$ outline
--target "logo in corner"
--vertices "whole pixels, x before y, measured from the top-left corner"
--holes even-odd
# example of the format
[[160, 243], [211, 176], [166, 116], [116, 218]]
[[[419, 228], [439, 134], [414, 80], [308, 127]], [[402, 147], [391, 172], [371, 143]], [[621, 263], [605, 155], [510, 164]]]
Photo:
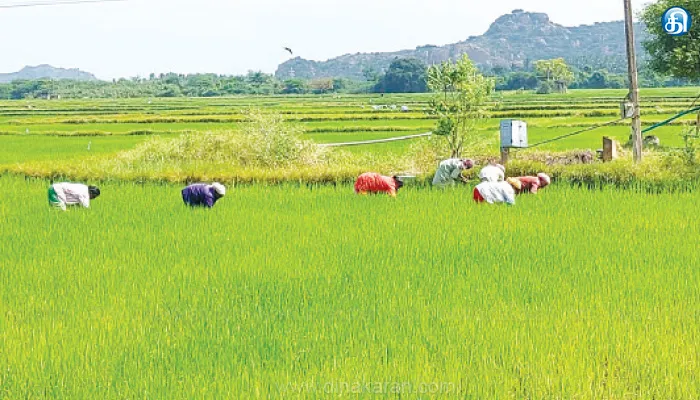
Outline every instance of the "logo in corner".
[[692, 16], [687, 10], [681, 7], [672, 7], [665, 12], [662, 18], [663, 30], [668, 34], [674, 36], [681, 36], [688, 33], [692, 25]]

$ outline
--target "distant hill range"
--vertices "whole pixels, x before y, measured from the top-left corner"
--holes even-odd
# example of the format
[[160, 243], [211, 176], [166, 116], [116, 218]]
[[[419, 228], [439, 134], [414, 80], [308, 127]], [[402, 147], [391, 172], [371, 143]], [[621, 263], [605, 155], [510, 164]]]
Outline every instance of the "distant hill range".
[[37, 66], [27, 66], [15, 73], [0, 73], [0, 83], [8, 83], [17, 80], [53, 79], [58, 80], [97, 81], [97, 79], [93, 74], [76, 69], [70, 69], [56, 68], [49, 65], [41, 65]]
[[[298, 57], [281, 64], [276, 71], [276, 76], [281, 79], [296, 77], [306, 79], [336, 77], [363, 79], [366, 72], [383, 72], [395, 58], [417, 58], [429, 65], [457, 58], [466, 53], [479, 66], [486, 69], [497, 67], [528, 67], [536, 60], [563, 57], [571, 65], [581, 68], [588, 66], [597, 69], [605, 68], [612, 72], [625, 72], [627, 67], [624, 25], [622, 21], [598, 23], [573, 27], [566, 27], [553, 23], [546, 14], [516, 10], [509, 14], [499, 17], [483, 36], [473, 36], [464, 41], [443, 46], [426, 45], [415, 49], [384, 53], [364, 53], [348, 54], [323, 62], [308, 60]], [[636, 24], [636, 43], [640, 57], [644, 59], [646, 55], [640, 43], [648, 37], [643, 24]]]

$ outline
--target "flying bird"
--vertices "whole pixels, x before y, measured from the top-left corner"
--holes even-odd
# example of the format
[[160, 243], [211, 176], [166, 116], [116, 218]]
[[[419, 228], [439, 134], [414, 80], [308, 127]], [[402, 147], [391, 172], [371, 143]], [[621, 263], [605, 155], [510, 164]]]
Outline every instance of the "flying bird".
[[294, 54], [291, 48], [287, 47], [284, 47], [284, 50], [288, 51], [291, 55], [295, 55]]

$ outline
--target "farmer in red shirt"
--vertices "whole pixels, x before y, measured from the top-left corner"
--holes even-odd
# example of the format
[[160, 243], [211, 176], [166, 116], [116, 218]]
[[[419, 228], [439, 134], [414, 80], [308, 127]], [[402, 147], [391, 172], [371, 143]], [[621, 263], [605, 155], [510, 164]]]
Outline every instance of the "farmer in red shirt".
[[547, 187], [551, 183], [551, 179], [546, 173], [540, 173], [536, 176], [528, 176], [513, 178], [520, 181], [522, 188], [516, 191], [519, 194], [528, 191], [533, 194], [537, 194], [538, 190]]
[[403, 182], [396, 176], [393, 177], [383, 176], [377, 173], [364, 173], [357, 178], [354, 187], [356, 193], [364, 195], [370, 193], [385, 193], [392, 197], [396, 197], [397, 191], [403, 186]]

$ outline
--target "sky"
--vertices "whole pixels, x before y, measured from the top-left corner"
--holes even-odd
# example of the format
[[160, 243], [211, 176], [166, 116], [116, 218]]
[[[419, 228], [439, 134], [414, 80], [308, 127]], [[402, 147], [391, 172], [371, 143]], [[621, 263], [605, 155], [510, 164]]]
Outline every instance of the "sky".
[[[50, 64], [57, 67], [76, 68], [93, 73], [100, 79], [141, 76], [146, 77], [152, 72], [244, 74], [252, 70], [273, 73], [278, 65], [291, 57], [282, 48], [287, 46], [293, 49], [296, 56], [319, 61], [349, 53], [395, 51], [427, 44], [442, 45], [464, 40], [470, 36], [483, 34], [496, 18], [515, 9], [547, 13], [553, 22], [567, 26], [624, 19], [623, 0], [595, 0], [577, 1], [555, 0], [308, 0], [127, 0], [122, 2], [0, 9], [0, 72], [14, 72], [27, 65]], [[43, 2], [48, 0], [0, 0], [0, 6], [20, 3]], [[632, 0], [635, 13], [651, 0]]]

